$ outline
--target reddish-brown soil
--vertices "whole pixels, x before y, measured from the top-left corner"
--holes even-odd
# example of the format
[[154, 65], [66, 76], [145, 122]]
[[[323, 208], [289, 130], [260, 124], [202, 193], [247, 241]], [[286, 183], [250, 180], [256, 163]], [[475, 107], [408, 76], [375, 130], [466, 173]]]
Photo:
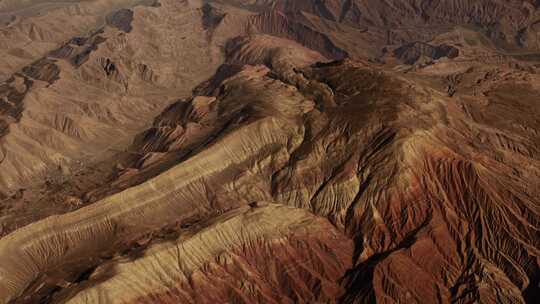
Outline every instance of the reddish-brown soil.
[[312, 1], [268, 0], [174, 1], [0, 1], [0, 54], [5, 58], [0, 65], [0, 303], [538, 303], [540, 299], [540, 127], [538, 100], [540, 92], [538, 26], [540, 9], [535, 1], [474, 1], [352, 0]]

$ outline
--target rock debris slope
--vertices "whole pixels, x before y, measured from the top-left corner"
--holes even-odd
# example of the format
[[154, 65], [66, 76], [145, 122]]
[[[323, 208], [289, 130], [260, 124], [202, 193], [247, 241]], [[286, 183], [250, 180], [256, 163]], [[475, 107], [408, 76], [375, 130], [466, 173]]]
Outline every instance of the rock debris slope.
[[[540, 297], [540, 141], [537, 102], [540, 85], [531, 32], [538, 14], [536, 2], [466, 1], [160, 1], [103, 13], [104, 27], [65, 41], [14, 73], [2, 84], [2, 168], [4, 187], [24, 185], [26, 162], [46, 163], [51, 156], [76, 159], [80, 151], [107, 159], [108, 170], [97, 174], [102, 183], [92, 184], [84, 177], [44, 190], [35, 202], [30, 189], [1, 197], [3, 217], [21, 225], [0, 227], [8, 231], [0, 240], [0, 302], [9, 303], [536, 303]], [[22, 216], [49, 199], [69, 196], [71, 207], [40, 210], [30, 218]], [[116, 138], [124, 140], [116, 164], [99, 151]], [[28, 149], [29, 153], [14, 153], [17, 144]]]

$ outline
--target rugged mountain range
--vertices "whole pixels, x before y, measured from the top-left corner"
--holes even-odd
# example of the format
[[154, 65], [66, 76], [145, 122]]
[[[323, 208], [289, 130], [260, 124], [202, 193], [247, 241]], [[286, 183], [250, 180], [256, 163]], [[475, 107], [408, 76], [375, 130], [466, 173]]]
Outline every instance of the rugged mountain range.
[[540, 12], [537, 1], [303, 0], [10, 1], [0, 0], [0, 279], [1, 303], [537, 303], [540, 299], [540, 128], [538, 98], [540, 91], [538, 28]]

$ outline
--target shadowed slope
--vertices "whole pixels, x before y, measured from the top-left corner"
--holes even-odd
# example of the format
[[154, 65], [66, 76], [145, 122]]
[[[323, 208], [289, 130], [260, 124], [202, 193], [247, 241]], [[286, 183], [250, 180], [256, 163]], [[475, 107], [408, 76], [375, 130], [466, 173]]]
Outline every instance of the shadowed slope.
[[[0, 85], [0, 132], [6, 139], [26, 141], [29, 127], [41, 131], [30, 138], [45, 141], [40, 151], [64, 151], [46, 140], [73, 144], [73, 154], [82, 149], [77, 142], [104, 134], [104, 142], [116, 137], [107, 127], [142, 121], [152, 111], [146, 106], [175, 98], [134, 141], [117, 166], [74, 207], [77, 211], [41, 218], [67, 210], [41, 212], [0, 239], [0, 300], [5, 302], [96, 303], [248, 303], [252, 302], [275, 303], [533, 303], [540, 296], [540, 233], [540, 129], [537, 99], [540, 87], [534, 64], [517, 61], [502, 49], [511, 50], [516, 29], [529, 27], [536, 17], [535, 2], [504, 3], [500, 1], [268, 1], [242, 2], [247, 10], [214, 2], [161, 0], [162, 6], [124, 11], [102, 31], [68, 40], [44, 59], [35, 61]], [[63, 103], [56, 101], [80, 92], [107, 102], [105, 109], [81, 105], [89, 101], [71, 97]], [[82, 128], [86, 114], [111, 121], [102, 127]], [[0, 158], [22, 171], [26, 167], [13, 162], [13, 150], [1, 149]], [[321, 61], [349, 56], [390, 62], [387, 66], [359, 60]], [[472, 23], [489, 26], [489, 34], [463, 25]], [[23, 190], [5, 199], [25, 203]], [[46, 102], [54, 116], [40, 114], [39, 105]], [[177, 100], [198, 82], [193, 97]], [[50, 137], [50, 124], [67, 137]], [[527, 50], [525, 30], [519, 48]], [[72, 109], [87, 109], [84, 116]], [[83, 83], [77, 92], [69, 87]]]
[[[41, 286], [33, 280], [53, 282], [60, 276], [52, 269], [61, 269], [72, 263], [91, 265], [102, 254], [117, 256], [121, 250], [111, 246], [134, 248], [129, 239], [144, 243], [144, 234], [175, 223], [180, 234], [189, 232], [190, 217], [202, 226], [222, 221], [212, 215], [256, 202], [269, 201], [308, 210], [333, 222], [340, 238], [349, 237], [356, 244], [336, 259], [322, 252], [317, 259], [335, 265], [331, 273], [312, 264], [302, 276], [275, 277], [282, 267], [297, 269], [297, 260], [277, 256], [275, 269], [261, 269], [260, 263], [250, 264], [253, 249], [264, 256], [270, 243], [260, 242], [237, 229], [213, 228], [204, 232], [214, 241], [204, 241], [202, 234], [196, 238], [210, 248], [217, 248], [237, 234], [250, 243], [239, 252], [231, 247], [226, 259], [205, 264], [210, 258], [202, 258], [189, 282], [184, 268], [177, 269], [155, 255], [176, 248], [150, 243], [142, 258], [127, 262], [101, 282], [99, 270], [90, 275], [87, 282], [68, 284], [65, 290], [53, 295], [84, 303], [112, 302], [98, 295], [119, 290], [116, 284], [127, 290], [114, 297], [114, 301], [128, 300], [129, 295], [140, 295], [139, 301], [212, 301], [212, 294], [227, 297], [230, 301], [276, 299], [267, 284], [287, 286], [295, 290], [277, 289], [294, 301], [311, 301], [316, 298], [343, 303], [420, 301], [450, 303], [513, 301], [519, 303], [536, 294], [539, 210], [535, 190], [523, 186], [538, 180], [537, 153], [503, 154], [508, 146], [495, 141], [498, 126], [472, 120], [458, 102], [430, 89], [354, 62], [347, 61], [316, 65], [301, 72], [306, 82], [295, 87], [267, 76], [268, 68], [250, 67], [224, 82], [224, 89], [214, 98], [197, 97], [190, 104], [197, 105], [204, 122], [211, 123], [215, 112], [231, 121], [221, 132], [200, 133], [206, 144], [196, 149], [190, 157], [155, 178], [73, 213], [47, 219], [19, 230], [0, 241], [2, 276], [7, 283], [1, 291], [5, 299], [19, 297], [30, 286]], [[313, 244], [314, 248], [337, 248], [325, 236], [308, 229], [305, 235], [295, 237], [282, 244], [293, 257], [304, 257], [303, 244]], [[246, 267], [256, 267], [248, 272], [260, 271], [260, 278], [252, 282], [252, 287], [237, 289], [238, 279], [246, 276]], [[159, 280], [162, 291], [146, 289], [155, 272], [166, 271], [171, 284]], [[313, 278], [328, 280], [326, 287], [313, 294]], [[180, 254], [198, 256], [199, 249], [182, 248]], [[485, 136], [485, 146], [470, 144], [476, 136]], [[295, 221], [292, 211], [279, 216], [281, 220]], [[141, 267], [149, 274], [131, 275]], [[347, 271], [343, 268], [351, 257], [353, 263]], [[205, 298], [198, 295], [205, 290], [212, 290]], [[515, 176], [509, 164], [513, 165], [520, 174]], [[262, 228], [261, 233], [270, 233], [274, 229]], [[111, 262], [99, 262], [105, 270]], [[58, 282], [40, 288], [44, 292]], [[192, 240], [180, 238], [185, 246]], [[330, 95], [317, 90], [331, 90]]]

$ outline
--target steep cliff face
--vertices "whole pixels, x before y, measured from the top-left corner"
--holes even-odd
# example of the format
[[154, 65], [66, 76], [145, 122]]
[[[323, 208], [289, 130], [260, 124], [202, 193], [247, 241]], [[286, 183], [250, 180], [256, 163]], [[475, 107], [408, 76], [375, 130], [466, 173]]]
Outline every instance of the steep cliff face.
[[[535, 303], [540, 296], [540, 139], [537, 102], [540, 80], [528, 29], [537, 15], [535, 2], [473, 1], [184, 1], [162, 0], [141, 6], [122, 6], [103, 15], [103, 28], [67, 39], [17, 70], [0, 85], [0, 179], [5, 189], [22, 187], [37, 174], [36, 166], [59, 166], [55, 176], [43, 168], [47, 181], [41, 186], [0, 193], [0, 303]], [[100, 161], [83, 163], [73, 172], [79, 153], [95, 157]], [[0, 12], [15, 4], [0, 1]], [[114, 153], [102, 152], [118, 140]], [[520, 41], [509, 39], [518, 32]], [[34, 16], [16, 22], [30, 22]]]

